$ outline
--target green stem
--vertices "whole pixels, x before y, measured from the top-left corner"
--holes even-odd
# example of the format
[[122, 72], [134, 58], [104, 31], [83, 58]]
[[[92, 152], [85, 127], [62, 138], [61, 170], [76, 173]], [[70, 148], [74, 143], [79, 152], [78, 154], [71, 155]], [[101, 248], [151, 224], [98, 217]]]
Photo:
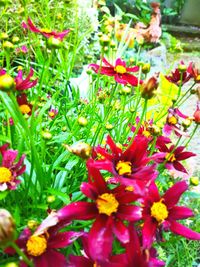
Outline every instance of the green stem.
[[199, 124], [196, 124], [196, 125], [188, 141], [186, 142], [185, 147], [187, 147], [193, 137], [196, 132], [197, 128], [198, 128]]
[[33, 263], [31, 262], [23, 252], [17, 245], [16, 243], [12, 242], [8, 245], [10, 246], [14, 249], [19, 256], [22, 257], [23, 260], [28, 266], [33, 267], [34, 267]]

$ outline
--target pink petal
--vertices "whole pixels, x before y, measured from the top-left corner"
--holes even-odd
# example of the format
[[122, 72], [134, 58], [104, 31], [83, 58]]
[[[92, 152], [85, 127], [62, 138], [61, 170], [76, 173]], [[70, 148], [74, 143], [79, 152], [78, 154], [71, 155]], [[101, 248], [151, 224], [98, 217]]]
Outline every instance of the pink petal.
[[188, 186], [186, 182], [184, 181], [180, 181], [176, 183], [170, 188], [166, 191], [162, 198], [165, 200], [165, 204], [167, 205], [168, 209], [172, 207], [177, 204], [181, 196], [188, 188]]
[[80, 189], [83, 194], [89, 198], [94, 200], [97, 199], [98, 195], [98, 192], [96, 188], [91, 184], [85, 182], [84, 181], [81, 185]]
[[90, 243], [89, 250], [90, 254], [94, 261], [106, 261], [109, 257], [112, 251], [113, 235], [112, 230], [112, 226], [109, 220], [109, 216], [100, 215], [96, 220], [93, 225], [89, 233], [88, 240], [89, 245]]
[[63, 248], [71, 244], [78, 238], [84, 234], [80, 232], [76, 232], [70, 231], [68, 232], [60, 232], [55, 235], [54, 235], [49, 239], [48, 246], [50, 248]]
[[115, 64], [115, 66], [119, 66], [118, 65], [122, 66], [126, 68], [126, 62], [119, 58], [117, 58]]
[[200, 233], [198, 233], [175, 221], [174, 221], [172, 222], [171, 222], [170, 226], [170, 230], [174, 233], [185, 237], [192, 240], [200, 240]]
[[124, 243], [124, 244], [129, 242], [129, 232], [127, 227], [119, 220], [115, 220], [113, 225], [113, 229], [112, 227], [114, 233], [119, 240], [123, 243]]
[[177, 155], [176, 154], [176, 159], [179, 160], [184, 160], [193, 156], [196, 156], [196, 154], [191, 152], [183, 152], [181, 153]]
[[146, 248], [150, 248], [152, 244], [155, 237], [157, 225], [157, 223], [153, 221], [153, 220], [150, 216], [145, 219], [144, 224], [142, 229], [142, 233], [143, 247]]
[[136, 206], [130, 205], [120, 205], [118, 209], [117, 216], [118, 217], [124, 220], [132, 221], [136, 221], [141, 219], [142, 215], [141, 212], [141, 208]]
[[123, 75], [122, 73], [122, 79], [126, 80], [125, 81], [133, 86], [137, 86], [138, 84], [138, 78], [137, 77], [133, 75], [128, 73], [124, 73]]

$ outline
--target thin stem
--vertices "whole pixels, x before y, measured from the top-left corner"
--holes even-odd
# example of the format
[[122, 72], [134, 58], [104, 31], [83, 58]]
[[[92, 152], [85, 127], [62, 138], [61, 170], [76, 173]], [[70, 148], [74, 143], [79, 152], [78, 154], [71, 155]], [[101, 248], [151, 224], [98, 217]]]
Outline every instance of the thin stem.
[[196, 124], [196, 125], [190, 137], [187, 142], [186, 141], [185, 147], [187, 147], [193, 137], [196, 132], [197, 129], [199, 125], [200, 124]]
[[19, 256], [22, 257], [23, 260], [28, 266], [33, 267], [34, 267], [33, 263], [31, 262], [23, 252], [17, 245], [16, 243], [12, 242], [8, 245], [10, 246], [14, 249]]

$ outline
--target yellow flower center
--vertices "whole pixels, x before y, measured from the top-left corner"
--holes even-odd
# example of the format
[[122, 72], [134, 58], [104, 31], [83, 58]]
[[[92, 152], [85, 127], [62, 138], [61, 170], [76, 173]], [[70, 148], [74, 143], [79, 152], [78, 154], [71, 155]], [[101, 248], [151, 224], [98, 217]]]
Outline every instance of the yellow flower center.
[[117, 67], [116, 65], [114, 69], [117, 73], [122, 74], [126, 73], [126, 68], [125, 67], [121, 65], [117, 65]]
[[174, 125], [176, 125], [178, 121], [176, 117], [174, 116], [172, 116], [168, 118], [168, 123]]
[[51, 111], [49, 113], [48, 111], [48, 115], [51, 117], [54, 117], [55, 113]]
[[125, 189], [127, 191], [133, 192], [134, 191], [134, 187], [132, 186], [126, 186]]
[[120, 161], [116, 164], [116, 169], [120, 176], [121, 175], [131, 175], [132, 171], [131, 169], [132, 165], [131, 162], [127, 161], [128, 162]]
[[145, 130], [141, 133], [146, 137], [147, 137], [147, 138], [151, 136], [151, 133], [149, 131]]
[[31, 112], [31, 109], [28, 105], [24, 104], [22, 105], [20, 105], [19, 108], [23, 115], [24, 114], [29, 114], [27, 113]]
[[95, 262], [93, 265], [93, 267], [100, 267], [100, 265], [99, 265]]
[[174, 162], [176, 159], [174, 153], [167, 153], [165, 157], [166, 160], [172, 162]]
[[196, 81], [200, 81], [200, 73], [198, 76], [197, 74]]
[[47, 245], [47, 241], [45, 237], [41, 235], [42, 236], [36, 236], [32, 235], [28, 240], [26, 244], [27, 250], [27, 252], [29, 255], [37, 257], [41, 255], [46, 251]]
[[158, 222], [160, 223], [165, 220], [168, 216], [168, 211], [166, 205], [162, 203], [163, 200], [162, 199], [158, 202], [154, 202], [151, 208], [151, 216], [155, 218], [157, 221]]
[[0, 167], [0, 183], [4, 183], [8, 182], [12, 180], [12, 174], [11, 172], [8, 168], [4, 167]]
[[39, 30], [42, 32], [45, 33], [51, 33], [51, 30], [47, 28], [43, 28]]
[[99, 213], [101, 213], [105, 214], [109, 216], [114, 212], [116, 212], [119, 205], [119, 204], [114, 195], [113, 194], [105, 193], [101, 195], [100, 195], [96, 201], [98, 210], [99, 210]]

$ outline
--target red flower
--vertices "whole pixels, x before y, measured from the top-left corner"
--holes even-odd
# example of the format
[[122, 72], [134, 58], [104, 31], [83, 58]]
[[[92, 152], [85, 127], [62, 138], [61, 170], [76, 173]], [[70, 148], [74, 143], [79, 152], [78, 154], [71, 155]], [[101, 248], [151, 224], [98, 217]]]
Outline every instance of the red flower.
[[19, 107], [19, 108], [22, 113], [22, 114], [26, 115], [25, 114], [31, 115], [32, 111], [32, 105], [29, 103], [28, 103], [26, 94], [21, 94], [17, 96], [17, 100]]
[[[40, 231], [40, 233], [36, 232], [32, 234], [29, 228], [24, 229], [19, 237], [16, 241], [17, 245], [21, 248], [28, 258], [33, 261], [35, 267], [55, 267], [53, 266], [62, 267], [67, 267], [66, 258], [64, 255], [57, 251], [58, 248], [62, 248], [66, 247], [71, 244], [79, 237], [84, 233], [80, 233], [71, 231], [65, 232], [58, 232], [60, 228], [60, 225], [57, 225], [45, 231]], [[13, 254], [16, 252], [12, 248], [8, 248], [4, 251], [9, 254]], [[27, 267], [26, 263], [22, 260], [20, 262], [20, 266]]]
[[7, 144], [6, 144], [0, 147], [0, 152], [2, 156], [2, 162], [0, 168], [0, 191], [11, 190], [15, 190], [18, 184], [22, 181], [16, 178], [21, 175], [25, 171], [26, 167], [23, 163], [25, 157], [24, 153], [21, 157], [17, 163], [14, 163], [18, 154], [18, 151], [16, 150], [7, 149], [9, 145]]
[[194, 121], [198, 124], [200, 124], [200, 101], [198, 104], [197, 102], [197, 106], [196, 110], [193, 115], [194, 119]]
[[31, 80], [32, 77], [34, 73], [34, 70], [31, 68], [29, 73], [27, 77], [23, 80], [23, 71], [21, 70], [18, 71], [18, 75], [15, 77], [16, 89], [17, 90], [19, 91], [28, 89], [34, 87], [37, 83], [38, 79], [36, 79], [32, 81]]
[[129, 242], [129, 235], [127, 227], [124, 225], [123, 221], [138, 221], [141, 217], [141, 208], [133, 205], [132, 202], [138, 199], [138, 195], [134, 194], [129, 188], [121, 185], [113, 189], [109, 189], [105, 181], [98, 170], [94, 168], [89, 168], [89, 183], [84, 182], [81, 186], [81, 191], [89, 198], [93, 200], [93, 202], [78, 202], [72, 203], [64, 207], [52, 214], [43, 222], [42, 229], [47, 228], [58, 222], [62, 223], [66, 223], [72, 220], [87, 220], [96, 219], [89, 232], [88, 241], [90, 245], [89, 252], [94, 261], [106, 261], [109, 257], [112, 251], [113, 233], [121, 242], [125, 243]]
[[116, 66], [111, 65], [104, 57], [103, 60], [102, 60], [105, 65], [106, 66], [101, 66], [97, 64], [90, 64], [89, 67], [90, 67], [97, 73], [104, 74], [102, 75], [112, 76], [114, 77], [116, 82], [122, 84], [126, 85], [128, 83], [132, 85], [133, 86], [137, 86], [138, 84], [138, 78], [128, 72], [136, 72], [140, 69], [139, 68], [138, 66], [132, 67], [126, 67], [126, 63], [119, 58], [116, 60], [115, 65]]
[[183, 236], [189, 239], [196, 240], [200, 240], [200, 233], [197, 233], [186, 227], [177, 222], [177, 220], [185, 219], [194, 215], [191, 209], [183, 206], [176, 206], [176, 205], [180, 198], [183, 193], [188, 189], [188, 184], [184, 181], [180, 181], [175, 184], [165, 192], [165, 194], [161, 197], [158, 191], [158, 187], [153, 182], [149, 188], [149, 192], [148, 196], [144, 199], [143, 204], [144, 208], [143, 209], [143, 217], [144, 223], [142, 231], [143, 240], [143, 244], [144, 248], [150, 248], [157, 232], [164, 230], [169, 230], [176, 234]]
[[[188, 81], [190, 80], [191, 76], [190, 72], [188, 70], [191, 68], [192, 64], [191, 62], [188, 68], [186, 72], [186, 70], [184, 71], [180, 70], [180, 68], [175, 69], [175, 71], [170, 74], [172, 75], [166, 76], [165, 77], [166, 79], [171, 82], [177, 85], [178, 86], [179, 86], [181, 82], [182, 86], [184, 84]], [[180, 66], [183, 65], [184, 67], [184, 63], [182, 62], [181, 62]]]
[[29, 17], [27, 23], [27, 24], [24, 22], [22, 22], [22, 27], [26, 29], [28, 29], [33, 32], [42, 34], [44, 37], [48, 38], [53, 37], [57, 39], [63, 40], [63, 38], [71, 31], [68, 29], [61, 32], [50, 31], [46, 29], [38, 29], [33, 23]]
[[200, 83], [200, 71], [196, 68], [194, 67], [192, 63], [191, 63], [188, 68], [187, 70], [188, 72], [191, 76], [192, 77], [194, 78], [195, 83]]
[[111, 153], [108, 153], [107, 149], [99, 147], [99, 146], [94, 148], [94, 154], [99, 155], [103, 158], [99, 159], [89, 159], [88, 164], [100, 170], [106, 170], [110, 172], [114, 175], [114, 181], [119, 182], [127, 186], [133, 186], [136, 193], [143, 194], [145, 189], [150, 181], [156, 178], [157, 174], [155, 169], [155, 165], [146, 166], [153, 158], [148, 156], [148, 144], [149, 140], [143, 136], [136, 136], [134, 140], [130, 146], [124, 151], [116, 145], [109, 135], [107, 138], [107, 143], [110, 147]]
[[160, 157], [158, 160], [159, 163], [164, 162], [165, 162], [165, 167], [170, 170], [178, 170], [178, 171], [187, 173], [187, 171], [184, 167], [180, 162], [181, 161], [189, 158], [193, 156], [196, 156], [196, 154], [189, 152], [183, 151], [185, 147], [183, 146], [176, 147], [176, 149], [174, 145], [172, 145], [169, 147], [166, 145], [164, 141], [160, 139], [160, 140], [157, 141], [156, 145], [160, 152], [166, 152], [165, 157]]

